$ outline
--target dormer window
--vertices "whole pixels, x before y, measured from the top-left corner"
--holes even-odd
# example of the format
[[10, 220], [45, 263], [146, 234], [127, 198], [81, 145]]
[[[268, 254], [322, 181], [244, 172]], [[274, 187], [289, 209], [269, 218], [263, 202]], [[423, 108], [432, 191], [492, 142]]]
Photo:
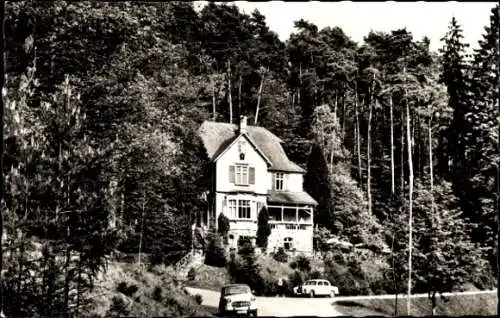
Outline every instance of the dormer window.
[[285, 187], [285, 174], [281, 172], [277, 172], [276, 174], [275, 172], [274, 189], [278, 191], [283, 191]]

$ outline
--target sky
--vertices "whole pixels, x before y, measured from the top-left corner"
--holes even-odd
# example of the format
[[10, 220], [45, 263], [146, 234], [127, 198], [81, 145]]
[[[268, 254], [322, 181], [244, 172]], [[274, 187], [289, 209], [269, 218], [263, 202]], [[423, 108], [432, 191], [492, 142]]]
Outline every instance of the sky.
[[[439, 41], [446, 33], [453, 15], [462, 27], [465, 42], [470, 44], [470, 50], [477, 47], [477, 43], [482, 37], [485, 26], [489, 25], [490, 13], [496, 2], [459, 2], [455, 1], [443, 2], [397, 2], [393, 1], [379, 2], [354, 2], [350, 1], [330, 2], [311, 1], [307, 2], [294, 2], [274, 1], [262, 2], [234, 1], [235, 5], [249, 15], [256, 8], [266, 17], [267, 24], [271, 30], [277, 33], [282, 41], [286, 41], [294, 30], [293, 26], [294, 22], [302, 18], [315, 24], [320, 29], [328, 26], [332, 27], [337, 26], [341, 28], [347, 36], [356, 42], [361, 43], [370, 30], [387, 32], [406, 27], [413, 35], [415, 40], [421, 40], [425, 35], [431, 39], [430, 50], [437, 51], [443, 44]], [[196, 5], [203, 6], [206, 1], [195, 1]]]

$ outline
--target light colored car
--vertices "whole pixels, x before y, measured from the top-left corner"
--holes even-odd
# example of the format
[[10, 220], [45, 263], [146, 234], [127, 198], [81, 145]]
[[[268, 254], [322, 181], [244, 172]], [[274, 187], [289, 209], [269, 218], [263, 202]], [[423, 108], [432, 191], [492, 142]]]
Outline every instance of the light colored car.
[[249, 286], [245, 284], [233, 284], [224, 286], [221, 290], [219, 305], [219, 312], [222, 314], [243, 314], [248, 315], [257, 316], [257, 307], [256, 298], [253, 294]]
[[308, 295], [309, 297], [322, 296], [327, 296], [334, 297], [340, 293], [337, 287], [332, 285], [328, 280], [322, 279], [313, 279], [307, 281], [300, 286], [294, 287], [294, 294], [299, 295]]

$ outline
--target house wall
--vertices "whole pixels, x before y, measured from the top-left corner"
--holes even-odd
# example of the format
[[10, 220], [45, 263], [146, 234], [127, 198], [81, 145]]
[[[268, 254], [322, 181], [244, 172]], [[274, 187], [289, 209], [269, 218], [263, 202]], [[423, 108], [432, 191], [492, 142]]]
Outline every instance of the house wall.
[[[285, 173], [286, 177], [285, 178], [286, 182], [284, 191], [297, 192], [302, 192], [303, 190], [303, 174], [297, 173]], [[273, 171], [272, 171], [268, 173], [269, 187], [270, 190], [274, 189], [274, 188], [273, 179], [274, 181], [273, 175], [277, 172]]]
[[285, 224], [275, 224], [275, 228], [271, 228], [271, 233], [268, 239], [268, 252], [276, 252], [280, 247], [284, 247], [284, 239], [287, 237], [291, 237], [293, 240], [293, 248], [295, 248], [297, 252], [310, 253], [313, 251], [313, 225], [305, 225], [305, 229], [287, 229]]
[[287, 191], [294, 192], [302, 192], [303, 190], [303, 175], [298, 173], [289, 173], [287, 179], [288, 177], [287, 187]]
[[[243, 191], [248, 191], [261, 194], [267, 194], [267, 190], [270, 189], [271, 180], [268, 176], [268, 168], [267, 163], [261, 155], [255, 150], [246, 137], [242, 136], [236, 140], [236, 142], [217, 160], [216, 167], [216, 192]], [[229, 167], [235, 163], [247, 164], [255, 168], [255, 183], [247, 186], [239, 186], [229, 182]], [[240, 160], [238, 146], [238, 141], [243, 138], [246, 142], [246, 154], [244, 160]]]

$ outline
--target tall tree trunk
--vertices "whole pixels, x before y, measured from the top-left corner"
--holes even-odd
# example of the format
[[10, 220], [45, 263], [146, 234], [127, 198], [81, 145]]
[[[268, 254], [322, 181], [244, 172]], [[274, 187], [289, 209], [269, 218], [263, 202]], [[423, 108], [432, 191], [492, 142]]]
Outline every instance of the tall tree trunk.
[[404, 157], [405, 137], [405, 132], [404, 117], [404, 113], [405, 112], [401, 111], [401, 137], [400, 158], [400, 184], [401, 182], [400, 189], [400, 195], [404, 197], [404, 187], [405, 183], [404, 168]]
[[393, 116], [393, 103], [392, 92], [389, 96], [390, 116], [390, 143], [391, 151], [390, 149], [391, 163], [391, 195], [394, 196], [395, 192], [395, 186], [394, 155], [394, 137]]
[[262, 74], [258, 92], [257, 101], [256, 112], [255, 117], [254, 124], [257, 125], [259, 113], [260, 108], [261, 96], [262, 96], [263, 84], [265, 78], [265, 74], [263, 72]]
[[141, 217], [141, 222], [139, 238], [138, 255], [138, 263], [140, 269], [141, 267], [141, 259], [143, 235], [144, 213], [145, 215], [145, 204], [146, 198], [144, 192], [143, 194], [142, 210]]
[[229, 121], [232, 125], [233, 119], [233, 110], [232, 99], [232, 95], [231, 90], [232, 92], [231, 81], [231, 69], [230, 62], [228, 59], [227, 68], [227, 78], [228, 84], [227, 82], [228, 88], [228, 92], [227, 92], [230, 115], [230, 119]]
[[301, 96], [302, 80], [302, 67], [300, 62], [299, 65], [299, 85], [297, 94], [298, 102], [297, 100], [298, 105], [301, 105]]
[[[0, 118], [2, 122], [0, 126], [0, 155], [0, 175], [1, 173], [0, 182], [0, 276], [3, 271], [3, 250], [4, 224], [4, 172], [3, 174], [4, 168], [3, 166], [4, 160], [3, 156], [4, 152], [4, 129], [3, 125], [4, 119], [4, 98], [5, 74], [5, 35], [4, 31], [5, 21], [5, 1], [1, 1], [0, 6], [0, 16], [1, 20], [0, 25], [0, 86], [1, 93], [0, 104]], [[3, 313], [3, 302], [4, 298], [3, 289], [3, 279], [0, 283], [0, 313]]]
[[358, 164], [359, 184], [362, 189], [362, 166], [361, 155], [360, 134], [359, 114], [358, 109], [358, 96], [357, 85], [357, 81], [356, 79], [355, 86], [355, 107], [356, 127], [356, 140], [357, 152]]
[[409, 226], [409, 238], [408, 247], [409, 251], [408, 260], [408, 286], [407, 311], [407, 315], [411, 317], [411, 298], [412, 270], [412, 239], [413, 241], [412, 232], [412, 226], [413, 184], [413, 170], [412, 147], [411, 127], [410, 116], [410, 111], [409, 106], [408, 95], [406, 85], [406, 66], [403, 70], [404, 76], [404, 87], [405, 93], [406, 115], [406, 119], [407, 145], [408, 157], [409, 179], [409, 218], [408, 222]]
[[67, 226], [66, 231], [66, 238], [67, 242], [66, 243], [65, 258], [64, 271], [65, 269], [64, 291], [64, 309], [67, 313], [69, 316], [69, 304], [70, 282], [71, 281], [70, 274], [70, 270], [71, 250], [69, 244], [69, 226]]
[[81, 302], [81, 297], [82, 293], [81, 290], [82, 270], [82, 262], [81, 257], [82, 259], [82, 254], [80, 251], [79, 255], [78, 264], [77, 284], [77, 295], [75, 313], [75, 317], [78, 317], [79, 313], [79, 310]]
[[342, 131], [342, 141], [344, 141], [345, 131], [346, 113], [345, 97], [345, 93], [343, 91], [342, 96], [342, 106], [343, 110], [342, 127], [341, 133]]
[[368, 125], [367, 140], [367, 186], [368, 206], [368, 210], [369, 214], [372, 214], [372, 207], [371, 184], [371, 128], [372, 114], [374, 94], [375, 79], [375, 75], [374, 73], [372, 83], [372, 89], [370, 90], [369, 111]]
[[334, 113], [336, 117], [337, 115], [337, 109], [338, 101], [337, 90], [335, 90], [335, 98], [334, 109]]
[[428, 129], [428, 136], [429, 158], [429, 172], [430, 182], [431, 204], [431, 213], [433, 216], [434, 210], [434, 197], [433, 170], [433, 159], [432, 138], [432, 109], [430, 104], [429, 106], [429, 110]]

